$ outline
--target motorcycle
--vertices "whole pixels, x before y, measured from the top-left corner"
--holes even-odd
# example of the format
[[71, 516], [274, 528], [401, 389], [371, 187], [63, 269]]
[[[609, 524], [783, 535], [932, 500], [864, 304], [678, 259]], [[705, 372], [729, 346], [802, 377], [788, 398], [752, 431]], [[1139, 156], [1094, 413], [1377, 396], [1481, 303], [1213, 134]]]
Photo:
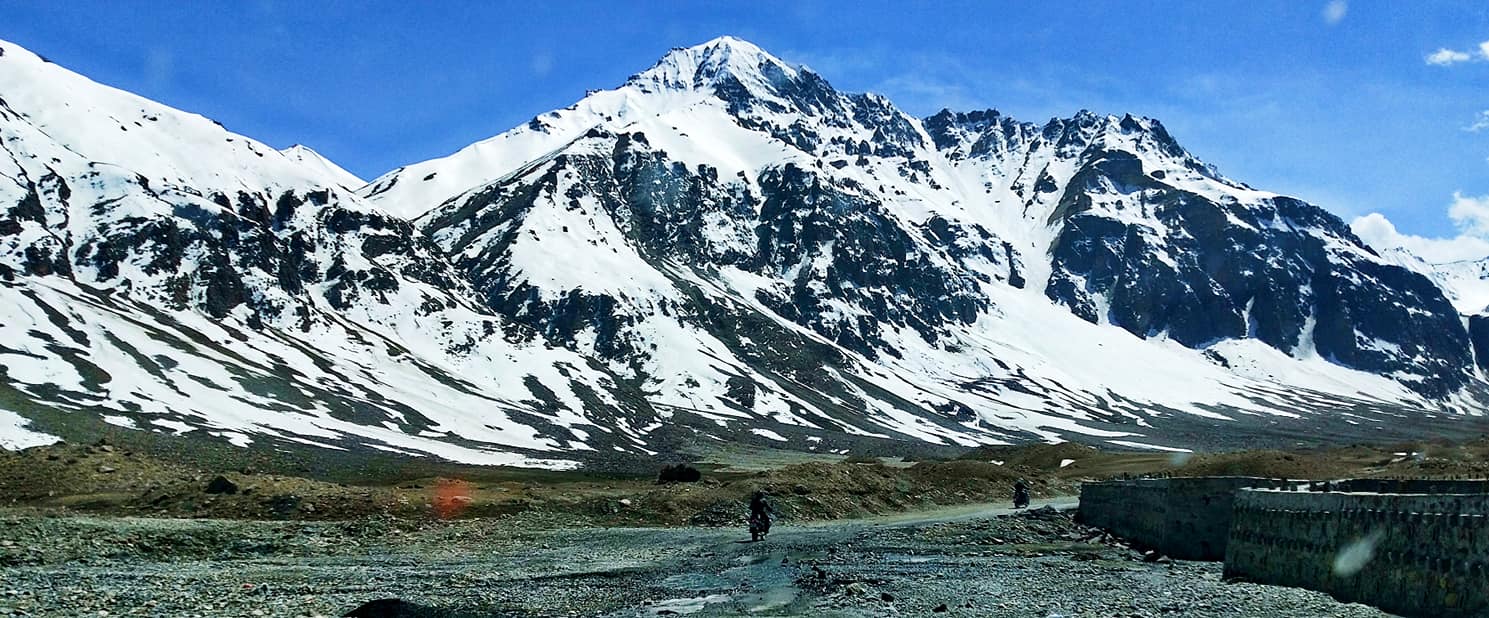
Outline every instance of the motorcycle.
[[1028, 507], [1030, 503], [1030, 495], [1028, 489], [1024, 487], [1015, 488], [1013, 500], [1015, 509], [1020, 509]]
[[757, 542], [761, 540], [768, 534], [771, 524], [769, 515], [753, 515], [749, 518], [748, 523], [749, 531], [751, 535], [752, 542]]

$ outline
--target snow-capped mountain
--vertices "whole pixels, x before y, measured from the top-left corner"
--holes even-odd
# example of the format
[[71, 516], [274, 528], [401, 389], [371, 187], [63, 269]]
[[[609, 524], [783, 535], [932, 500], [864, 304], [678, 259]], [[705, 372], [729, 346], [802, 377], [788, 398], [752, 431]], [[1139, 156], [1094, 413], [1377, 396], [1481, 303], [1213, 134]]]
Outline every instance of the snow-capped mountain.
[[[593, 414], [646, 420], [647, 414], [615, 399], [626, 390], [580, 355], [543, 345], [472, 300], [469, 287], [433, 244], [406, 221], [385, 214], [327, 181], [322, 171], [196, 116], [90, 82], [11, 44], [0, 43], [0, 205], [0, 329], [6, 394], [0, 416], [10, 445], [42, 441], [39, 433], [89, 414], [122, 427], [211, 434], [239, 445], [268, 440], [338, 449], [361, 447], [487, 463], [566, 465], [543, 455], [640, 441], [589, 430]], [[48, 413], [26, 430], [14, 413]]]
[[[1205, 351], [1220, 362], [1277, 352], [1301, 361], [1328, 359], [1323, 365], [1397, 376], [1398, 382], [1434, 398], [1457, 391], [1473, 377], [1467, 339], [1444, 298], [1427, 280], [1379, 260], [1335, 217], [1315, 207], [1226, 179], [1186, 153], [1155, 120], [1082, 114], [1040, 125], [1018, 122], [991, 111], [910, 118], [880, 96], [839, 94], [817, 74], [790, 66], [749, 44], [728, 37], [672, 53], [616, 90], [604, 91], [447, 157], [407, 167], [370, 183], [363, 193], [392, 212], [424, 213], [417, 221], [505, 314], [546, 324], [575, 305], [606, 304], [606, 313], [648, 314], [647, 303], [676, 298], [672, 266], [762, 304], [773, 319], [784, 318], [870, 360], [901, 356], [909, 347], [954, 348], [982, 361], [999, 355], [961, 339], [995, 324], [1000, 294], [1037, 295], [1086, 321]], [[634, 347], [600, 351], [633, 360]], [[621, 297], [650, 299], [629, 310]], [[986, 336], [1006, 340], [1014, 334], [994, 330]], [[886, 258], [875, 270], [860, 261]], [[604, 346], [626, 339], [605, 336]]]
[[409, 165], [363, 184], [309, 149], [272, 150], [202, 119], [89, 82], [9, 44], [0, 44], [0, 124], [15, 186], [0, 193], [0, 265], [11, 346], [1, 349], [9, 384], [29, 402], [71, 411], [103, 408], [110, 423], [214, 432], [233, 440], [269, 439], [429, 453], [459, 459], [545, 465], [557, 458], [702, 449], [721, 439], [812, 451], [895, 444], [961, 446], [1034, 439], [1079, 439], [1135, 448], [1213, 446], [1296, 431], [1340, 434], [1347, 425], [1410, 431], [1412, 409], [1471, 410], [1484, 390], [1467, 325], [1434, 281], [1365, 247], [1338, 218], [1316, 207], [1227, 179], [1184, 150], [1155, 119], [1090, 114], [1027, 124], [990, 111], [911, 117], [878, 95], [841, 93], [810, 69], [790, 65], [743, 41], [726, 37], [671, 53], [622, 84], [440, 159]]

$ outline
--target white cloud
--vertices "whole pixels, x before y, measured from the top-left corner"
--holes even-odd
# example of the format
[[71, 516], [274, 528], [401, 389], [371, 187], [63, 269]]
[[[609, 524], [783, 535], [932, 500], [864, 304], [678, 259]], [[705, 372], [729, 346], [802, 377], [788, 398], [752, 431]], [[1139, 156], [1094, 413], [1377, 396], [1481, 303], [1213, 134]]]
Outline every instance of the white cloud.
[[1325, 22], [1330, 25], [1334, 25], [1343, 20], [1347, 13], [1348, 9], [1348, 3], [1344, 0], [1332, 0], [1325, 5], [1322, 15]]
[[1401, 233], [1384, 215], [1373, 213], [1354, 219], [1351, 223], [1352, 230], [1368, 245], [1378, 250], [1403, 248], [1430, 263], [1444, 263], [1457, 261], [1481, 259], [1489, 255], [1489, 196], [1467, 196], [1456, 192], [1448, 209], [1448, 215], [1460, 232], [1457, 236], [1444, 238], [1432, 238]]
[[1477, 62], [1489, 60], [1489, 41], [1485, 41], [1478, 44], [1475, 49], [1463, 51], [1445, 48], [1441, 48], [1425, 57], [1425, 61], [1430, 65], [1446, 66], [1473, 61]]
[[1426, 63], [1439, 66], [1447, 66], [1471, 60], [1473, 56], [1464, 52], [1442, 48], [1426, 57]]
[[1483, 196], [1467, 196], [1455, 191], [1453, 201], [1449, 208], [1448, 214], [1458, 228], [1465, 233], [1480, 237], [1489, 238], [1489, 195]]
[[1477, 133], [1486, 129], [1489, 129], [1489, 110], [1479, 112], [1472, 123], [1464, 128], [1465, 131]]

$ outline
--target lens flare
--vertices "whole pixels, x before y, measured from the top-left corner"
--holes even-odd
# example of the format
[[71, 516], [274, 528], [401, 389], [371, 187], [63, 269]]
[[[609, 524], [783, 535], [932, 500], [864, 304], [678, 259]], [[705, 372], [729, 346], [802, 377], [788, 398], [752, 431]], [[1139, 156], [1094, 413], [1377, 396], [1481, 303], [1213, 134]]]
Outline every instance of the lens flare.
[[1363, 538], [1358, 539], [1346, 545], [1339, 551], [1334, 560], [1333, 569], [1336, 575], [1344, 577], [1352, 576], [1364, 568], [1374, 557], [1376, 547], [1383, 535], [1378, 531]]
[[455, 479], [440, 479], [436, 484], [432, 501], [432, 505], [435, 515], [441, 519], [451, 519], [459, 516], [472, 502], [471, 491], [471, 485], [466, 481]]

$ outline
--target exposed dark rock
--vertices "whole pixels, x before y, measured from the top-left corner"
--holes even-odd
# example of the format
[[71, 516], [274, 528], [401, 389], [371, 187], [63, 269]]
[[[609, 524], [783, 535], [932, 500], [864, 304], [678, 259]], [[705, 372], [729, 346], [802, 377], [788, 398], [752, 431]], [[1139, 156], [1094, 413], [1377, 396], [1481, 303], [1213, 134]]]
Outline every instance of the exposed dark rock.
[[210, 480], [204, 490], [207, 494], [225, 494], [230, 495], [237, 494], [240, 486], [224, 476], [219, 475]]
[[1468, 317], [1469, 332], [1476, 361], [1478, 367], [1489, 370], [1489, 315], [1480, 314]]

